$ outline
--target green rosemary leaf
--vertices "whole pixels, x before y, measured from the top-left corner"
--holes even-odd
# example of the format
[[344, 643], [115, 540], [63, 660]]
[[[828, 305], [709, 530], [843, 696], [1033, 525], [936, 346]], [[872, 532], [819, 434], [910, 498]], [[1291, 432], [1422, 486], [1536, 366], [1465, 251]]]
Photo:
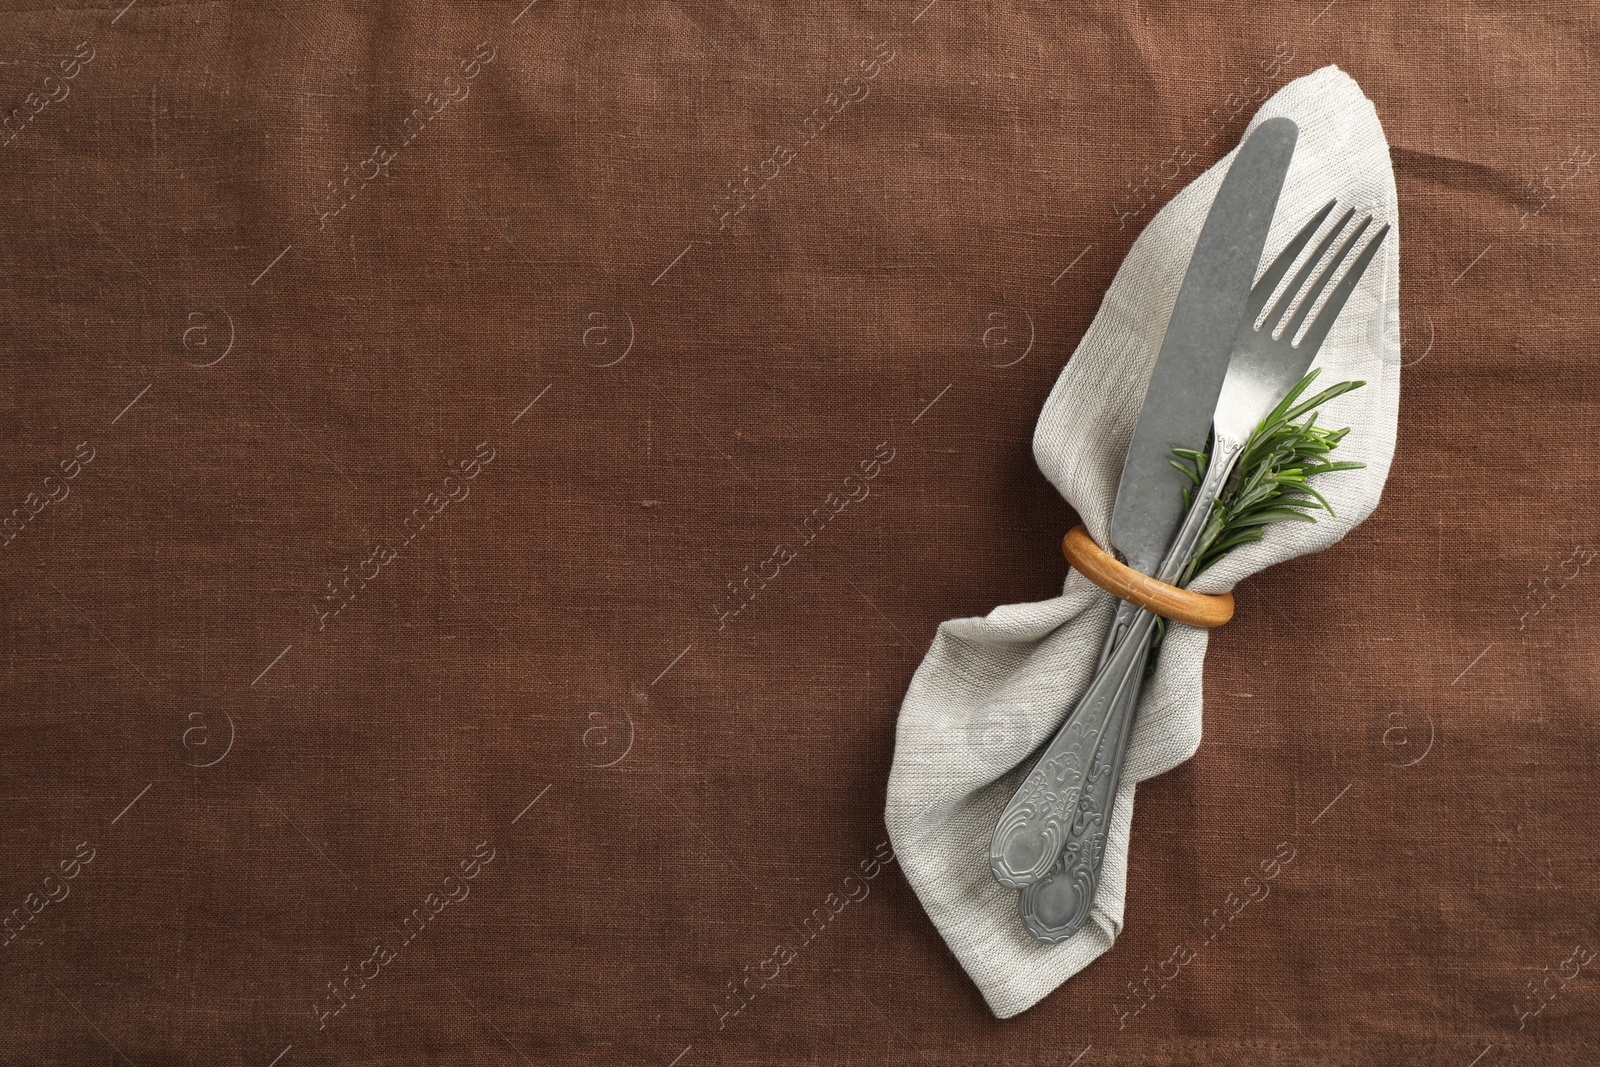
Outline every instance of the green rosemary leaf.
[[1181, 463], [1176, 460], [1169, 460], [1169, 464], [1190, 479], [1194, 486], [1198, 487], [1201, 483], [1200, 477], [1195, 474], [1193, 469], [1192, 464]]
[[1297, 405], [1285, 414], [1284, 419], [1287, 422], [1299, 417], [1309, 411], [1320, 408], [1333, 399], [1366, 384], [1363, 380], [1343, 383], [1332, 387]]
[[1306, 493], [1318, 500], [1331, 516], [1336, 514], [1330, 503], [1315, 489], [1308, 485], [1299, 487]]
[[1346, 427], [1336, 431], [1325, 433], [1320, 435], [1321, 441], [1330, 448], [1336, 446], [1349, 432], [1350, 428]]
[[1295, 386], [1289, 392], [1269, 414], [1264, 421], [1264, 425], [1270, 425], [1280, 421], [1288, 421], [1282, 418], [1286, 413], [1299, 399], [1320, 374], [1320, 369], [1314, 368]]
[[1202, 558], [1198, 559], [1191, 580], [1217, 562], [1231, 550], [1243, 544], [1257, 542], [1263, 539], [1265, 533], [1259, 527], [1254, 529], [1236, 534], [1217, 544]]

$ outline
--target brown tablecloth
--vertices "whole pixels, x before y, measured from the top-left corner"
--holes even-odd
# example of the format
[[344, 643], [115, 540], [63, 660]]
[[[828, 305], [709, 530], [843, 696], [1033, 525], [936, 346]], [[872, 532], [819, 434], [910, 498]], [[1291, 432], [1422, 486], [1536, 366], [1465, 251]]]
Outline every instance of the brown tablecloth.
[[[1589, 1064], [1597, 1046], [1596, 554], [1595, 19], [1584, 7], [1310, 2], [1257, 10], [1210, 4], [700, 4], [225, 5], [120, 1], [5, 11], [0, 76], [5, 445], [0, 1014], [7, 1063], [580, 1064]], [[1384, 506], [1346, 543], [1250, 581], [1207, 663], [1207, 738], [1196, 759], [1140, 791], [1125, 934], [1111, 953], [1019, 1020], [992, 1019], [892, 866], [881, 816], [897, 705], [938, 621], [1055, 593], [1065, 572], [1056, 542], [1075, 519], [1033, 466], [1029, 436], [1038, 410], [1125, 251], [1153, 210], [1234, 144], [1258, 98], [1331, 61], [1358, 78], [1387, 124], [1400, 189], [1406, 361], [1399, 447]]]

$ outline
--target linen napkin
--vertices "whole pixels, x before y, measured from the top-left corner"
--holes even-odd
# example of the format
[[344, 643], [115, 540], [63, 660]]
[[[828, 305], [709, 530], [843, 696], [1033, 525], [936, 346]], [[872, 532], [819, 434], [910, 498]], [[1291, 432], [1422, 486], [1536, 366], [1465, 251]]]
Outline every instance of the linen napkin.
[[[1207, 631], [1170, 623], [1153, 676], [1146, 682], [1128, 748], [1099, 890], [1087, 927], [1059, 946], [1035, 942], [1018, 919], [1018, 892], [998, 886], [989, 871], [988, 848], [997, 818], [1039, 745], [1053, 734], [1088, 684], [1116, 601], [1073, 571], [1060, 596], [1044, 602], [998, 607], [987, 616], [943, 622], [903, 701], [887, 798], [886, 823], [900, 864], [930, 917], [997, 1017], [1006, 1018], [1028, 1009], [1111, 947], [1123, 924], [1132, 806], [1137, 783], [1171, 769], [1195, 753], [1201, 738], [1202, 673]], [[1250, 125], [1284, 115], [1300, 124], [1299, 138], [1262, 261], [1266, 262], [1330, 198], [1394, 226], [1313, 364], [1323, 369], [1315, 389], [1352, 379], [1368, 382], [1322, 409], [1319, 425], [1352, 428], [1334, 458], [1364, 461], [1366, 469], [1322, 475], [1313, 481], [1338, 514], [1319, 513], [1317, 524], [1286, 523], [1269, 526], [1264, 541], [1238, 548], [1192, 583], [1197, 592], [1222, 592], [1269, 565], [1333, 545], [1377, 506], [1395, 445], [1400, 379], [1397, 200], [1387, 143], [1372, 103], [1343, 70], [1331, 65], [1287, 85], [1263, 104]], [[1134, 244], [1046, 403], [1033, 436], [1035, 460], [1102, 546], [1106, 545], [1123, 460], [1190, 254], [1232, 154], [1190, 184], [1155, 216]]]

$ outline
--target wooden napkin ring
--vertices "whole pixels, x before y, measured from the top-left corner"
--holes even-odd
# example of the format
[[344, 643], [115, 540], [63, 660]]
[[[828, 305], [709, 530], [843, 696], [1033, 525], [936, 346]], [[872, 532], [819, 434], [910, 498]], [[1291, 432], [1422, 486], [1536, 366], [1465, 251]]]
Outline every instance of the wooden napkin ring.
[[1192, 592], [1159, 581], [1116, 560], [1095, 543], [1081, 524], [1068, 532], [1063, 539], [1063, 552], [1069, 563], [1093, 583], [1123, 600], [1148, 610], [1164, 618], [1204, 628], [1215, 628], [1229, 621], [1234, 614], [1234, 598], [1232, 593], [1209, 595]]

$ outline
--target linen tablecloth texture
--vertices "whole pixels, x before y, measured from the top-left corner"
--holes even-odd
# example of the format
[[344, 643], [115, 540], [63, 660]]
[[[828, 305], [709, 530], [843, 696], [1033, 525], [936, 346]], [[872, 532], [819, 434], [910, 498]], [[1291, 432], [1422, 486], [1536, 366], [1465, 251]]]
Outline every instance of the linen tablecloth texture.
[[[1600, 710], [1597, 406], [1600, 42], [1591, 12], [1570, 2], [871, 0], [857, 3], [36, 0], [0, 5], [0, 1063], [158, 1067], [501, 1067], [507, 1065], [1075, 1067], [1468, 1067], [1593, 1066], [1600, 970], [1589, 965], [1551, 1001], [1575, 944], [1599, 949]], [[1195, 757], [1138, 787], [1123, 928], [1115, 948], [1021, 1017], [998, 1021], [890, 855], [884, 816], [899, 708], [941, 622], [1062, 593], [1061, 535], [1082, 521], [1032, 456], [1032, 430], [1097, 311], [1155, 212], [1220, 159], [1278, 89], [1331, 63], [1352, 74], [1383, 117], [1403, 219], [1404, 413], [1382, 506], [1340, 544], [1241, 581], [1237, 614], [1205, 652], [1205, 742]], [[1061, 443], [1059, 457], [1104, 458], [1073, 493], [1103, 502], [1115, 457]], [[1359, 408], [1392, 387], [1392, 369], [1330, 414], [1375, 432]], [[975, 728], [978, 761], [1009, 743], [1004, 716]]]
[[[1194, 754], [1201, 741], [1203, 664], [1210, 630], [1172, 623], [1138, 705], [1091, 923], [1061, 945], [1041, 945], [1020, 925], [1017, 892], [995, 883], [986, 858], [996, 819], [1040, 745], [1052, 735], [1088, 684], [1116, 601], [1073, 570], [1059, 598], [998, 608], [985, 617], [946, 621], [909, 686], [898, 723], [885, 817], [900, 863], [933, 921], [996, 1015], [1005, 1018], [1026, 1010], [1110, 948], [1123, 926], [1133, 805], [1137, 783], [1168, 771]], [[1318, 513], [1317, 524], [1281, 523], [1269, 527], [1263, 540], [1232, 552], [1192, 583], [1196, 592], [1224, 592], [1265, 567], [1331, 546], [1372, 512], [1379, 500], [1395, 446], [1400, 385], [1399, 244], [1397, 200], [1387, 141], [1373, 105], [1348, 75], [1331, 65], [1289, 84], [1265, 102], [1250, 125], [1282, 115], [1299, 123], [1299, 138], [1263, 256], [1263, 265], [1328, 199], [1374, 218], [1392, 229], [1316, 358], [1318, 388], [1353, 379], [1367, 382], [1322, 409], [1318, 425], [1351, 428], [1336, 457], [1366, 463], [1365, 469], [1328, 474], [1314, 481], [1338, 514]], [[1136, 240], [1040, 414], [1033, 438], [1035, 460], [1103, 546], [1109, 544], [1110, 523], [1124, 456], [1191, 252], [1233, 152], [1164, 205]]]

